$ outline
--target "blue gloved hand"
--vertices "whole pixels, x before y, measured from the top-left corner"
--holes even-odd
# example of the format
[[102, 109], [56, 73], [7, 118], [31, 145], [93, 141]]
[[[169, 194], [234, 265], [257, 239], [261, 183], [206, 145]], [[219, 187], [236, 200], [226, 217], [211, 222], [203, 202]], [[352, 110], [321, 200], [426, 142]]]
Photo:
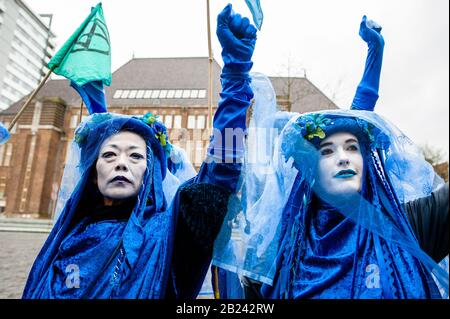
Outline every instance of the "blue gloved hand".
[[384, 47], [384, 39], [382, 35], [381, 34], [382, 27], [372, 20], [368, 20], [366, 16], [364, 15], [361, 22], [360, 27], [359, 34], [364, 41], [370, 46], [374, 46], [378, 48], [383, 47]]
[[222, 48], [222, 57], [225, 64], [221, 74], [234, 73], [248, 73], [252, 66], [251, 59], [254, 51], [256, 40], [256, 34], [257, 30], [246, 17], [242, 18], [240, 14], [235, 14], [232, 9], [232, 5], [228, 4], [217, 17], [217, 35]]
[[359, 34], [364, 41], [368, 44], [368, 55], [366, 61], [363, 77], [359, 84], [352, 103], [351, 109], [373, 111], [379, 96], [378, 94], [384, 47], [384, 39], [380, 32], [382, 28], [378, 24], [371, 20], [368, 20], [364, 14], [360, 27]]
[[8, 130], [4, 124], [0, 122], [0, 145], [1, 145], [7, 142], [10, 138], [10, 134]]

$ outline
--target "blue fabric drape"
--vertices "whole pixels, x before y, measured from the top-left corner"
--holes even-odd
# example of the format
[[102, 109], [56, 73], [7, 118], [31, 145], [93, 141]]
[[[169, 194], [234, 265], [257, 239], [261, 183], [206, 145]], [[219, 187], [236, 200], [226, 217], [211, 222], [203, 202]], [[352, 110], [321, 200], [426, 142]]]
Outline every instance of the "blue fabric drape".
[[107, 112], [107, 107], [105, 94], [103, 85], [103, 81], [93, 81], [85, 84], [81, 86], [77, 85], [75, 82], [71, 81], [70, 84], [79, 94], [84, 102], [88, 110], [89, 114], [98, 113], [102, 113]]
[[[134, 298], [160, 298], [164, 296], [170, 265], [171, 249], [170, 243], [174, 234], [174, 220], [177, 215], [176, 210], [168, 209], [160, 187], [153, 185], [161, 185], [166, 165], [165, 154], [154, 137], [156, 132], [149, 126], [137, 118], [98, 115], [87, 131], [86, 144], [82, 144], [81, 165], [84, 172], [80, 181], [71, 196], [36, 260], [31, 271], [23, 294], [23, 298], [107, 298], [111, 297]], [[127, 222], [109, 221], [88, 224], [88, 220], [76, 221], [78, 205], [90, 182], [91, 171], [102, 142], [107, 138], [123, 129], [133, 131], [142, 136], [147, 142], [149, 150], [147, 168], [142, 187], [130, 217]], [[68, 289], [66, 283], [68, 275], [67, 268], [72, 269], [74, 264], [79, 270], [80, 287], [75, 289]]]
[[[440, 298], [440, 294], [430, 274], [422, 264], [420, 260], [407, 249], [397, 243], [392, 242], [392, 238], [379, 232], [375, 225], [385, 218], [397, 225], [400, 234], [405, 236], [408, 240], [398, 239], [402, 243], [409, 245], [408, 241], [417, 242], [403, 211], [394, 202], [387, 199], [387, 195], [381, 183], [384, 177], [372, 164], [370, 158], [366, 156], [365, 160], [368, 165], [362, 196], [378, 207], [374, 214], [380, 214], [384, 217], [362, 216], [368, 213], [364, 206], [366, 202], [362, 201], [359, 207], [349, 208], [343, 213], [345, 206], [337, 208], [328, 204], [313, 194], [305, 181], [301, 178], [301, 174], [296, 178], [290, 198], [283, 214], [282, 235], [276, 262], [276, 266], [279, 271], [274, 279], [273, 286], [264, 284], [261, 289], [263, 296], [270, 298], [304, 298], [347, 299]], [[356, 216], [350, 217], [352, 210], [356, 212]], [[305, 196], [313, 199], [304, 201]], [[389, 228], [389, 222], [384, 227]]]

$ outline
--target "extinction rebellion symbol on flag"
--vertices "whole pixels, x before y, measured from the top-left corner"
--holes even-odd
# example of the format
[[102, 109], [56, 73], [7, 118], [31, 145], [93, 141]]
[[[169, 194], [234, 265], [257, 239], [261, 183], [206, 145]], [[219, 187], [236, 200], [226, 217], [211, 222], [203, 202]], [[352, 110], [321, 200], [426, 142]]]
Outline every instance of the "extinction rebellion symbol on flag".
[[[109, 36], [106, 25], [104, 22], [97, 18], [95, 18], [89, 23], [93, 25], [89, 29], [89, 25], [85, 30], [89, 30], [88, 32], [81, 34], [77, 41], [73, 46], [71, 52], [72, 53], [84, 51], [96, 52], [101, 54], [110, 55], [110, 45]], [[92, 41], [94, 37], [99, 37], [104, 40], [95, 39], [97, 40]]]

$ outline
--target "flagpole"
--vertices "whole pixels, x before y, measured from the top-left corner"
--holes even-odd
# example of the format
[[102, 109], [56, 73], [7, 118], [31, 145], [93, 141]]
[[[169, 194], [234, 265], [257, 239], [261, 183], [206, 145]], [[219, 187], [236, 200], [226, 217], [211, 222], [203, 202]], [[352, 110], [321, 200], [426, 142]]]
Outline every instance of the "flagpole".
[[210, 15], [210, 4], [209, 0], [206, 0], [207, 8], [207, 21], [208, 43], [209, 61], [208, 94], [208, 109], [209, 113], [207, 127], [209, 129], [213, 128], [212, 127], [213, 120], [212, 107], [213, 90], [212, 86], [213, 68], [213, 57], [211, 41]]
[[11, 122], [8, 128], [8, 131], [11, 131], [14, 126], [22, 114], [33, 99], [40, 90], [50, 76], [53, 70], [54, 69], [49, 69], [49, 71], [48, 72], [39, 85], [33, 92], [24, 104], [19, 111], [15, 116]]
[[79, 115], [79, 119], [78, 123], [81, 123], [83, 110], [83, 100], [81, 100], [80, 109]]

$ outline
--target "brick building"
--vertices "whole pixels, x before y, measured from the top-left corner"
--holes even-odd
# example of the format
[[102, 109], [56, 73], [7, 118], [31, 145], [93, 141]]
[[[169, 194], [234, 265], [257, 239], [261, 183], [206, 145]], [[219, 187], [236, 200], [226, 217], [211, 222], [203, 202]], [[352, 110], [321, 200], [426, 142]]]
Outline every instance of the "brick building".
[[[49, 80], [26, 110], [13, 129], [10, 141], [0, 147], [0, 212], [9, 215], [46, 218], [52, 217], [60, 182], [65, 164], [68, 147], [72, 141], [74, 129], [78, 125], [81, 101], [80, 97], [69, 85], [67, 80]], [[148, 112], [158, 115], [168, 128], [170, 141], [184, 148], [194, 165], [198, 168], [204, 157], [209, 138], [206, 128], [208, 119], [207, 95], [208, 81], [208, 58], [149, 58], [145, 59], [132, 59], [113, 73], [112, 85], [105, 88], [109, 112], [125, 114], [144, 114]], [[271, 78], [281, 109], [300, 112], [337, 108], [335, 104], [329, 99], [306, 78], [289, 78], [276, 77]], [[214, 60], [213, 65], [213, 105], [217, 105], [221, 88], [220, 83], [221, 66]], [[24, 102], [24, 98], [0, 113], [0, 121], [7, 126]], [[82, 115], [87, 115], [86, 108]]]

